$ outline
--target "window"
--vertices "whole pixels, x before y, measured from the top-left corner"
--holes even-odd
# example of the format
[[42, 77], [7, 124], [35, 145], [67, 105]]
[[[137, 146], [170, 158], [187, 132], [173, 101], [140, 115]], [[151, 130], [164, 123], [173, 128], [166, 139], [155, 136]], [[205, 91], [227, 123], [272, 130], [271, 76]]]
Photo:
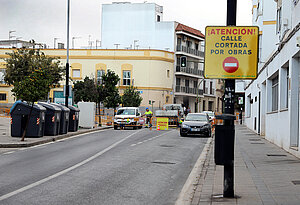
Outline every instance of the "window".
[[5, 72], [6, 70], [4, 69], [0, 69], [0, 84], [5, 84], [4, 77], [5, 76]]
[[185, 86], [188, 87], [189, 87], [189, 80], [186, 79], [185, 82]]
[[102, 78], [102, 77], [105, 73], [105, 70], [97, 70], [97, 74], [96, 78], [97, 80], [97, 84], [102, 84], [103, 83]]
[[72, 69], [72, 78], [75, 78], [73, 79], [77, 78], [81, 78], [81, 74], [80, 69]]
[[208, 109], [209, 111], [213, 111], [213, 103], [214, 102], [210, 101], [208, 103]]
[[6, 93], [0, 93], [0, 101], [6, 101], [7, 99]]
[[192, 42], [191, 41], [187, 41], [187, 47], [190, 48], [192, 47]]
[[167, 96], [166, 97], [166, 103], [169, 103], [169, 98], [171, 97]]
[[167, 78], [170, 78], [170, 70], [167, 70]]
[[289, 68], [287, 68], [286, 71], [286, 108], [288, 108], [288, 102], [289, 88]]
[[203, 84], [203, 90], [205, 93], [205, 83], [206, 81], [204, 79]]
[[199, 44], [197, 43], [195, 43], [195, 49], [198, 50], [199, 48]]
[[205, 100], [203, 100], [203, 111], [205, 111], [206, 110], [205, 105]]
[[176, 85], [180, 86], [181, 82], [180, 83], [180, 78], [176, 78]]
[[282, 19], [282, 10], [280, 6], [277, 10], [277, 14], [276, 29], [277, 33], [280, 33], [281, 29]]
[[213, 94], [213, 82], [210, 82], [210, 94]]
[[180, 46], [181, 46], [181, 38], [177, 38], [177, 45]]
[[127, 71], [125, 69], [123, 72], [123, 85], [130, 85], [131, 77], [131, 71]]
[[194, 88], [197, 88], [197, 83], [198, 85], [197, 81], [194, 81]]
[[272, 111], [277, 111], [278, 109], [278, 76], [276, 76], [276, 77], [272, 79]]

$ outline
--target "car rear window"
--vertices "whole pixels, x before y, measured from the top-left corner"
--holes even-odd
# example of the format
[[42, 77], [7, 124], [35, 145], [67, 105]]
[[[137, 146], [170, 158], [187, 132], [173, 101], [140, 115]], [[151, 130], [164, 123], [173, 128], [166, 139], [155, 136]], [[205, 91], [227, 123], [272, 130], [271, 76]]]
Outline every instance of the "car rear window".
[[117, 111], [117, 115], [135, 115], [135, 109], [120, 109]]

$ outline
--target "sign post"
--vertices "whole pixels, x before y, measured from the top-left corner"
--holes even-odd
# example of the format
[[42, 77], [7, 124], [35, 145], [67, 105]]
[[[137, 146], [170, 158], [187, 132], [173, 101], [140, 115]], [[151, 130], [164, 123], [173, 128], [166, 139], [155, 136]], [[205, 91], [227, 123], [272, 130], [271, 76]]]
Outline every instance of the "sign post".
[[234, 118], [235, 120], [234, 111], [235, 79], [254, 79], [257, 77], [258, 49], [258, 27], [251, 26], [241, 27], [236, 25], [236, 16], [237, 0], [227, 0], [227, 26], [210, 26], [206, 27], [205, 44], [205, 59], [204, 74], [205, 78], [214, 79], [225, 79], [224, 102], [224, 114], [215, 117], [224, 121], [223, 125], [216, 125], [215, 130], [215, 164], [224, 166], [224, 174], [223, 197], [232, 198], [234, 197], [234, 141], [235, 135]]

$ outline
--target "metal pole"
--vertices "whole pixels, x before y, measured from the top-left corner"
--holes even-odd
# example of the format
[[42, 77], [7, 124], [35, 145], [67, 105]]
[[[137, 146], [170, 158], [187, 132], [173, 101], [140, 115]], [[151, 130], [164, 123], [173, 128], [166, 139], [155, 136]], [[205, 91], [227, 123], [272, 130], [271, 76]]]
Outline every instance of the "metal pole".
[[65, 87], [66, 91], [65, 102], [65, 106], [68, 107], [69, 91], [69, 28], [70, 24], [69, 26], [70, 18], [70, 0], [67, 0], [67, 52], [66, 69], [66, 89]]
[[[229, 163], [224, 165], [224, 174], [223, 195], [224, 197], [233, 198], [234, 196], [234, 160], [233, 160]], [[235, 80], [233, 79], [226, 79], [225, 82], [225, 98], [224, 102], [225, 110], [225, 114], [234, 114], [234, 106], [235, 84]], [[227, 26], [235, 26], [236, 24], [236, 16], [237, 0], [227, 0]], [[224, 125], [227, 126], [234, 126], [234, 120], [225, 120]]]

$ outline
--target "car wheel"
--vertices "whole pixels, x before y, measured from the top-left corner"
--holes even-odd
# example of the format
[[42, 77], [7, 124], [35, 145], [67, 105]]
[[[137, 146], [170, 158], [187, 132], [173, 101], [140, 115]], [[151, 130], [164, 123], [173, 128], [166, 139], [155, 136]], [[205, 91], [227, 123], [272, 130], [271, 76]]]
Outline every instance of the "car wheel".
[[114, 130], [117, 130], [118, 128], [119, 127], [115, 125], [114, 128]]
[[186, 137], [188, 135], [184, 133], [183, 134], [180, 130], [180, 136], [182, 137]]

